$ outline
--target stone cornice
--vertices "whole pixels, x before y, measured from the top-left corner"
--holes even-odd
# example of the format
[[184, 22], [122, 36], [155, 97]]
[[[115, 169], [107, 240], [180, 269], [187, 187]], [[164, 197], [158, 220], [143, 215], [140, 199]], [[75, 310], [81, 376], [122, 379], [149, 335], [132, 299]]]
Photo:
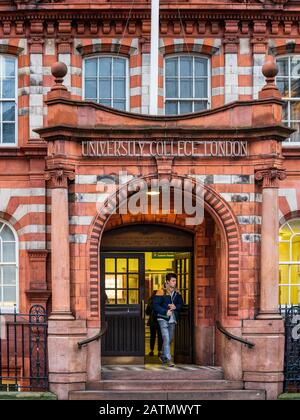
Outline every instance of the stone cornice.
[[119, 136], [118, 139], [129, 138], [132, 140], [135, 138], [141, 139], [145, 137], [148, 139], [166, 137], [181, 139], [185, 136], [196, 139], [203, 140], [221, 140], [228, 139], [254, 141], [261, 140], [270, 140], [283, 141], [290, 136], [292, 130], [285, 126], [279, 124], [275, 126], [265, 126], [230, 128], [226, 127], [206, 128], [197, 127], [193, 128], [188, 126], [177, 126], [161, 127], [148, 125], [148, 127], [144, 125], [131, 127], [118, 126], [112, 127], [108, 126], [104, 126], [97, 128], [85, 128], [62, 126], [45, 127], [39, 130], [40, 135], [47, 141], [54, 141], [58, 140], [75, 141], [102, 139], [113, 139]]
[[[173, 20], [182, 19], [195, 19], [220, 20], [218, 19], [234, 20], [238, 19], [243, 20], [267, 20], [274, 19], [278, 21], [283, 20], [291, 20], [299, 18], [300, 5], [294, 9], [286, 9], [282, 10], [282, 7], [277, 7], [267, 8], [260, 6], [253, 8], [249, 7], [245, 8], [239, 4], [235, 4], [234, 10], [228, 9], [228, 7], [219, 9], [214, 7], [213, 9], [203, 8], [205, 9], [198, 8], [194, 10], [190, 8], [185, 10], [182, 6], [180, 9], [180, 17], [177, 9], [173, 10], [169, 8], [164, 10], [161, 6], [160, 16], [160, 20], [169, 19]], [[39, 20], [64, 20], [72, 19], [84, 21], [85, 20], [94, 21], [100, 19], [119, 19], [128, 20], [128, 12], [130, 8], [129, 4], [121, 9], [112, 8], [110, 10], [106, 4], [102, 11], [99, 5], [95, 10], [83, 8], [66, 9], [52, 8], [48, 5], [43, 9], [12, 10], [11, 8], [7, 10], [0, 9], [0, 18], [5, 21], [10, 20], [26, 21]], [[151, 13], [150, 8], [144, 7], [140, 9], [136, 7], [130, 14], [130, 20], [151, 19]]]

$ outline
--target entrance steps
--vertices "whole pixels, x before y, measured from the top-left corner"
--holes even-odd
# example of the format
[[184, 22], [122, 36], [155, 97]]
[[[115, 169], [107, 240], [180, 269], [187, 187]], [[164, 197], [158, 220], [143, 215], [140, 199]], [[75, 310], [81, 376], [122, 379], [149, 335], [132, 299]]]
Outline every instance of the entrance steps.
[[178, 365], [174, 368], [163, 367], [160, 365], [144, 365], [140, 366], [105, 366], [101, 374], [101, 381], [97, 382], [88, 383], [85, 391], [71, 391], [69, 394], [69, 400], [265, 400], [265, 391], [261, 390], [243, 390], [243, 381], [232, 381], [224, 380], [223, 370], [218, 367], [214, 367], [190, 365]]

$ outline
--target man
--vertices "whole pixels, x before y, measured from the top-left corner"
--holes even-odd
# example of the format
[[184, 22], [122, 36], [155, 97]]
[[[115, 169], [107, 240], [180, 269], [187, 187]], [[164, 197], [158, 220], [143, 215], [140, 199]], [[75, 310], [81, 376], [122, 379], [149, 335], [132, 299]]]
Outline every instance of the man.
[[160, 358], [163, 364], [165, 364], [170, 367], [175, 367], [171, 357], [170, 348], [174, 337], [175, 327], [179, 318], [179, 313], [182, 309], [183, 301], [180, 292], [176, 289], [177, 275], [173, 273], [168, 273], [166, 276], [166, 280], [164, 289], [158, 291], [153, 299], [153, 308], [157, 315], [157, 319], [159, 324], [163, 340], [163, 351]]

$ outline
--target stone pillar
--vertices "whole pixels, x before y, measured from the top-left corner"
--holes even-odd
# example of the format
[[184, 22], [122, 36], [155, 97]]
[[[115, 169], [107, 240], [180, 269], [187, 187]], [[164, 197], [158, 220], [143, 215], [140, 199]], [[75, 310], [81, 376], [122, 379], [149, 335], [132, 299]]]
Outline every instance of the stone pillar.
[[73, 319], [70, 303], [70, 260], [69, 237], [68, 193], [68, 179], [74, 179], [74, 172], [68, 169], [54, 169], [46, 173], [46, 178], [51, 180], [51, 262], [52, 284], [52, 309], [51, 318], [64, 319]]
[[279, 181], [285, 178], [285, 171], [275, 168], [269, 168], [269, 169], [257, 171], [255, 175], [256, 180], [262, 181], [262, 214], [261, 237], [261, 265], [260, 288], [260, 305], [258, 319], [277, 319], [282, 317], [279, 312], [278, 299], [279, 267], [278, 256], [278, 231], [279, 227], [278, 212], [278, 195]]
[[85, 390], [86, 374], [86, 349], [78, 349], [78, 343], [86, 338], [86, 320], [75, 319], [71, 311], [70, 296], [70, 262], [69, 239], [68, 194], [68, 179], [74, 179], [74, 173], [73, 169], [64, 164], [60, 165], [55, 162], [50, 163], [55, 167], [47, 170], [46, 179], [50, 180], [51, 184], [51, 261], [52, 283], [52, 311], [49, 318], [48, 329], [48, 354], [49, 376], [49, 385], [50, 391], [55, 393], [59, 399], [68, 399], [69, 390]]

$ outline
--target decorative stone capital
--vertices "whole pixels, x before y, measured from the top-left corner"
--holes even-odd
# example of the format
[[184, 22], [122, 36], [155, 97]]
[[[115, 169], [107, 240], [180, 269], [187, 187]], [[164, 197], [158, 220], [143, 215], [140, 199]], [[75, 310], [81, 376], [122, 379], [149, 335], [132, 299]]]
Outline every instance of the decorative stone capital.
[[75, 174], [73, 170], [66, 169], [62, 168], [57, 168], [59, 169], [54, 169], [48, 170], [45, 174], [45, 179], [50, 181], [50, 188], [54, 189], [55, 188], [63, 188], [67, 189], [68, 187], [68, 180], [74, 180], [75, 178]]
[[262, 188], [279, 188], [279, 182], [280, 180], [284, 180], [286, 178], [286, 174], [284, 170], [276, 168], [267, 168], [269, 169], [258, 170], [255, 174], [255, 180], [261, 182], [262, 182]]

